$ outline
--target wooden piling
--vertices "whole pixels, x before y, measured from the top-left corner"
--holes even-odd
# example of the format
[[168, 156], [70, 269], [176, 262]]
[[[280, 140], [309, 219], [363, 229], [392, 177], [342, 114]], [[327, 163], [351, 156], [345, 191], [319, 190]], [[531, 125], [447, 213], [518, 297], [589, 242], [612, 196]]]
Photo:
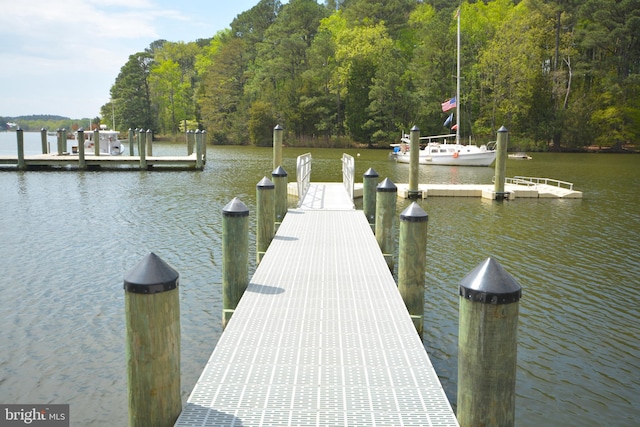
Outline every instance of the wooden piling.
[[424, 311], [424, 294], [428, 214], [414, 201], [410, 206], [405, 209], [400, 215], [399, 249], [398, 272], [398, 289], [407, 308], [418, 333], [422, 337], [423, 333]]
[[256, 199], [257, 208], [256, 229], [256, 258], [258, 264], [267, 250], [275, 234], [275, 186], [272, 181], [265, 177], [256, 185], [256, 190], [257, 194]]
[[187, 130], [186, 133], [187, 154], [189, 156], [193, 154], [194, 150], [194, 141], [195, 137], [194, 132], [193, 130]]
[[41, 134], [41, 148], [42, 154], [48, 154], [49, 150], [48, 147], [47, 134], [47, 130], [46, 128], [42, 128], [40, 132]]
[[19, 170], [26, 170], [26, 165], [24, 151], [24, 138], [23, 131], [20, 127], [16, 130], [17, 142], [17, 154], [18, 162], [17, 166]]
[[142, 170], [146, 170], [147, 168], [146, 153], [146, 143], [147, 143], [146, 139], [146, 134], [143, 129], [140, 129], [139, 136], [139, 147], [140, 169]]
[[223, 304], [223, 315], [221, 319], [225, 328], [249, 283], [248, 270], [249, 210], [243, 202], [236, 197], [223, 208], [222, 235], [222, 246]]
[[373, 226], [375, 225], [376, 209], [376, 189], [378, 182], [379, 175], [373, 168], [369, 168], [363, 175], [363, 209], [365, 216], [370, 224]]
[[421, 197], [421, 193], [419, 190], [419, 154], [420, 146], [419, 142], [420, 134], [420, 129], [414, 125], [410, 132], [410, 171], [408, 195], [408, 199], [416, 199]]
[[517, 327], [521, 287], [509, 273], [494, 259], [488, 258], [467, 275], [460, 284], [458, 371], [457, 417], [461, 427], [490, 426], [511, 427], [515, 422], [515, 392], [517, 349]]
[[149, 157], [153, 156], [153, 134], [151, 129], [148, 129], [146, 133], [146, 141], [147, 157]]
[[395, 230], [394, 226], [396, 213], [397, 187], [389, 178], [386, 178], [376, 187], [375, 232], [376, 239], [381, 250], [390, 269], [393, 270], [394, 266]]
[[77, 132], [78, 144], [78, 169], [83, 170], [87, 168], [86, 164], [85, 155], [85, 142], [84, 129], [80, 128]]
[[508, 130], [503, 126], [497, 131], [497, 154], [495, 164], [495, 183], [494, 188], [496, 200], [503, 200], [507, 194], [505, 192], [506, 167], [507, 153]]
[[100, 129], [96, 128], [93, 133], [93, 139], [94, 155], [99, 157], [100, 153], [100, 135], [99, 130]]
[[200, 130], [198, 130], [200, 129], [196, 130], [193, 137], [195, 141], [196, 155], [196, 168], [198, 168], [199, 169], [203, 167], [202, 158], [203, 158], [203, 154], [202, 150], [203, 146], [202, 141], [202, 134]]
[[156, 255], [150, 252], [124, 277], [126, 330], [126, 352], [128, 387], [129, 427], [173, 426], [181, 411], [180, 362], [180, 315], [178, 282], [179, 274]]
[[134, 156], [135, 154], [134, 145], [135, 137], [135, 133], [133, 129], [129, 128], [128, 131], [129, 156]]
[[276, 169], [277, 167], [282, 165], [282, 152], [283, 132], [283, 128], [279, 124], [275, 126], [273, 133], [273, 168]]
[[275, 218], [276, 228], [282, 221], [288, 210], [288, 194], [287, 190], [288, 182], [288, 175], [286, 171], [281, 165], [272, 171], [272, 181], [275, 186]]
[[202, 164], [204, 165], [206, 164], [207, 148], [207, 134], [206, 130], [202, 130], [201, 134], [201, 138], [202, 158]]

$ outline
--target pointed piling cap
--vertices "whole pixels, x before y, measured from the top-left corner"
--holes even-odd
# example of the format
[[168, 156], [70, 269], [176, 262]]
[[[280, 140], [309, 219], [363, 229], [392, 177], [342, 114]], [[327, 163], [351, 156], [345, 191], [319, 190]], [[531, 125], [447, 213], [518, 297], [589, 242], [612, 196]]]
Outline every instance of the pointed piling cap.
[[256, 184], [257, 189], [271, 189], [275, 188], [275, 187], [274, 183], [265, 176], [261, 181], [259, 181], [257, 185]]
[[177, 271], [170, 266], [159, 257], [152, 252], [142, 259], [124, 278], [124, 287], [125, 291], [133, 293], [151, 294], [165, 292], [177, 288], [179, 280], [179, 275]]
[[498, 132], [508, 132], [507, 128], [505, 126], [501, 126], [498, 130]]
[[286, 171], [282, 166], [278, 166], [272, 173], [272, 177], [285, 177], [288, 175]]
[[414, 125], [411, 129], [411, 133], [412, 132], [420, 131], [419, 127], [416, 126], [418, 125]]
[[379, 175], [373, 168], [369, 168], [364, 174], [363, 176], [366, 178], [372, 178], [379, 177]]
[[400, 220], [408, 222], [424, 222], [428, 221], [428, 215], [423, 209], [420, 205], [415, 202], [413, 202], [410, 206], [405, 209], [400, 215]]
[[473, 302], [480, 302], [488, 304], [508, 304], [516, 302], [521, 298], [521, 287], [513, 277], [494, 259], [490, 257], [481, 263], [460, 282], [459, 295]]
[[249, 210], [247, 207], [239, 198], [236, 197], [230, 201], [223, 209], [223, 216], [228, 217], [242, 217], [249, 216]]
[[397, 187], [389, 178], [385, 178], [381, 183], [377, 185], [377, 187], [376, 191], [381, 192], [397, 192]]
[[277, 130], [280, 131], [284, 129], [278, 124], [277, 124], [274, 129], [275, 130]]

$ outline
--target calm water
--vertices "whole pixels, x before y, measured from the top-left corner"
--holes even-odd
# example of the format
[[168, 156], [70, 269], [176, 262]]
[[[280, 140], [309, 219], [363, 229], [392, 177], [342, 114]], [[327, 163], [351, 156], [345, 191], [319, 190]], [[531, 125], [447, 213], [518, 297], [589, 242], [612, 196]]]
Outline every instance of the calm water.
[[[142, 257], [152, 250], [180, 272], [182, 343], [182, 388], [185, 401], [221, 334], [221, 208], [237, 195], [250, 207], [253, 231], [256, 183], [271, 172], [271, 149], [210, 147], [204, 172], [18, 172], [13, 170], [0, 172], [0, 324], [0, 403], [70, 403], [72, 426], [125, 426], [127, 418], [123, 277]], [[622, 155], [533, 154], [533, 161], [507, 161], [507, 174], [547, 177], [574, 182], [577, 189], [584, 192], [583, 200], [519, 200], [501, 203], [473, 198], [431, 198], [421, 203], [429, 217], [425, 344], [452, 404], [456, 400], [458, 285], [461, 279], [488, 256], [494, 256], [519, 282], [523, 289], [519, 330], [516, 425], [523, 427], [552, 426], [634, 426], [640, 417], [640, 331], [637, 324], [640, 301], [640, 156]], [[347, 150], [355, 157], [358, 178], [370, 167], [396, 182], [408, 182], [408, 166], [389, 162], [385, 151]], [[490, 183], [493, 169], [432, 167], [421, 167], [421, 182]], [[341, 150], [314, 150], [313, 180], [339, 180]], [[295, 157], [307, 150], [285, 148], [283, 161], [291, 182], [295, 177]], [[0, 133], [0, 154], [15, 154], [15, 134]], [[25, 134], [28, 152], [39, 152], [39, 134]], [[154, 153], [183, 153], [184, 146], [155, 146]], [[408, 204], [399, 200], [398, 211]]]

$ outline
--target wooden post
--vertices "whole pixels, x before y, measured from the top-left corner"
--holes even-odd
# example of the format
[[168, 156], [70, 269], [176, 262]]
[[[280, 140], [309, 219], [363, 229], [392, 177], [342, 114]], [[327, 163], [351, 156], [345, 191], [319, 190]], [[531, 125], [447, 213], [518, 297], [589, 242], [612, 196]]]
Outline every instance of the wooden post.
[[458, 370], [457, 417], [461, 427], [484, 426], [514, 426], [515, 418], [515, 391], [517, 348], [517, 327], [521, 287], [509, 273], [494, 259], [489, 258], [480, 264], [460, 282], [460, 288]]
[[376, 191], [375, 230], [376, 239], [381, 250], [390, 269], [393, 270], [394, 266], [394, 258], [395, 236], [394, 221], [396, 214], [397, 187], [389, 178], [385, 178], [377, 187]]
[[150, 252], [124, 277], [126, 330], [126, 352], [128, 393], [129, 426], [173, 426], [181, 411], [180, 360], [180, 314], [178, 285], [179, 274], [156, 255]]
[[369, 223], [373, 226], [375, 225], [376, 207], [376, 190], [379, 175], [373, 168], [369, 168], [363, 175], [363, 211]]
[[207, 148], [207, 134], [206, 130], [204, 130], [200, 133], [202, 133], [201, 139], [202, 151], [202, 160], [204, 166], [206, 164]]
[[93, 133], [94, 153], [95, 157], [100, 155], [100, 135], [99, 130], [100, 129], [96, 128]]
[[16, 132], [17, 140], [17, 165], [19, 170], [26, 170], [26, 164], [24, 156], [24, 137], [22, 128], [17, 128]]
[[193, 154], [194, 150], [194, 131], [192, 130], [187, 130], [186, 134], [187, 150], [187, 155], [189, 156]]
[[419, 190], [419, 158], [420, 146], [419, 142], [420, 130], [415, 124], [410, 131], [410, 171], [408, 195], [408, 199], [416, 199], [421, 197], [421, 193]]
[[284, 218], [288, 210], [288, 193], [287, 189], [288, 183], [288, 175], [286, 171], [281, 165], [272, 171], [272, 181], [275, 186], [275, 217], [276, 229]]
[[423, 334], [424, 310], [424, 295], [428, 215], [415, 201], [400, 214], [399, 250], [398, 271], [398, 289], [421, 338]]
[[146, 170], [147, 168], [146, 153], [146, 134], [144, 130], [145, 129], [140, 129], [139, 138], [139, 149], [140, 169], [142, 170]]
[[133, 156], [135, 155], [134, 144], [135, 138], [135, 134], [133, 129], [129, 128], [128, 131], [129, 156]]
[[243, 202], [236, 197], [223, 208], [222, 235], [222, 248], [223, 302], [223, 312], [222, 321], [225, 328], [249, 283], [248, 270], [249, 210]]
[[273, 133], [273, 167], [275, 170], [278, 166], [282, 166], [282, 152], [283, 132], [283, 128], [279, 124], [275, 126]]
[[153, 134], [151, 129], [148, 129], [146, 135], [146, 139], [147, 157], [152, 157], [153, 155], [153, 146], [152, 148], [153, 142]]
[[195, 133], [193, 137], [195, 139], [196, 155], [196, 168], [200, 170], [203, 166], [202, 156], [202, 135], [199, 129], [194, 132]]
[[48, 148], [47, 133], [47, 129], [42, 127], [41, 132], [41, 144], [42, 154], [46, 154], [49, 152]]
[[267, 250], [275, 234], [275, 185], [266, 176], [256, 185], [257, 193], [256, 199], [257, 209], [256, 225], [257, 229], [256, 236], [256, 255], [257, 263], [259, 263]]
[[62, 129], [60, 128], [58, 128], [56, 132], [57, 142], [57, 154], [60, 155], [62, 154], [62, 141], [61, 143], [62, 137]]
[[84, 147], [85, 142], [84, 129], [80, 128], [77, 132], [78, 142], [78, 166], [80, 170], [86, 169], [85, 150], [85, 145]]
[[506, 168], [507, 152], [508, 130], [503, 126], [497, 131], [497, 153], [495, 167], [495, 183], [494, 188], [496, 200], [503, 200], [508, 195], [505, 191]]

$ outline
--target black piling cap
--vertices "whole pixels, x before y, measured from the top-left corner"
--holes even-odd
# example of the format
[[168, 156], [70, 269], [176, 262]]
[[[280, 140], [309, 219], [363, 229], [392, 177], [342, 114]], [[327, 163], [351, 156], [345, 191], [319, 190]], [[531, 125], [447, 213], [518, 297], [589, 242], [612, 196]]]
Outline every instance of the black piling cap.
[[373, 168], [369, 168], [364, 174], [363, 176], [366, 178], [375, 178], [379, 177], [379, 175]]
[[400, 215], [400, 220], [411, 222], [424, 222], [428, 221], [428, 214], [414, 201], [410, 206], [405, 209]]
[[133, 293], [151, 294], [163, 292], [178, 288], [179, 276], [178, 272], [153, 253], [148, 253], [124, 278], [124, 287], [125, 291]]
[[385, 178], [381, 183], [377, 185], [376, 191], [381, 192], [397, 192], [397, 187], [389, 178]]
[[265, 176], [261, 181], [259, 181], [257, 185], [256, 184], [257, 189], [274, 189], [275, 187], [274, 183]]
[[493, 258], [489, 257], [485, 261], [481, 263], [460, 282], [459, 295], [473, 302], [480, 302], [488, 304], [508, 304], [516, 302], [521, 298], [521, 287], [513, 277]]
[[282, 166], [278, 166], [272, 173], [272, 177], [285, 177], [288, 175], [284, 168]]
[[223, 209], [223, 216], [228, 217], [242, 217], [249, 216], [249, 210], [247, 207], [239, 198], [236, 197], [230, 201]]

